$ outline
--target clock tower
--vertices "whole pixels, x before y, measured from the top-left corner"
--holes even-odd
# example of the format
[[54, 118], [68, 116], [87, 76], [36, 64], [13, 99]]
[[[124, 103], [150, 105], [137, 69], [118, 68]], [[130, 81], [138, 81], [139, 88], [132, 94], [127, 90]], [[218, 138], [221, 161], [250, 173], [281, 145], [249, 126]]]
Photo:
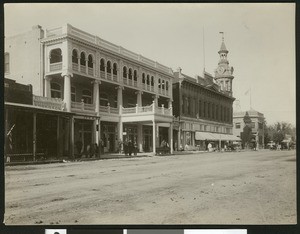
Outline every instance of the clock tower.
[[220, 50], [218, 51], [220, 58], [217, 69], [215, 71], [215, 77], [216, 83], [220, 86], [221, 90], [227, 93], [228, 93], [228, 95], [232, 96], [232, 81], [234, 78], [233, 74], [232, 76], [234, 70], [233, 67], [229, 66], [229, 63], [227, 59], [227, 55], [229, 51], [226, 48], [224, 41], [224, 34], [225, 33], [221, 32], [223, 34], [222, 38], [222, 42]]

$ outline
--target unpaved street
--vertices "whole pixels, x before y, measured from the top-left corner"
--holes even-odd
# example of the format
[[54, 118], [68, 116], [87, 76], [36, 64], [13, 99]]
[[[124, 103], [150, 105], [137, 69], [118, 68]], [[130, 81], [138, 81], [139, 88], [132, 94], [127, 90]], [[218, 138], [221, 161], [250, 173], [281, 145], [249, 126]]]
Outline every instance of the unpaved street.
[[255, 152], [207, 153], [158, 157], [150, 157], [56, 164], [17, 166], [7, 166], [5, 171], [6, 185], [5, 204], [6, 208], [5, 219], [6, 224], [153, 224], [296, 224], [296, 151], [260, 151]]

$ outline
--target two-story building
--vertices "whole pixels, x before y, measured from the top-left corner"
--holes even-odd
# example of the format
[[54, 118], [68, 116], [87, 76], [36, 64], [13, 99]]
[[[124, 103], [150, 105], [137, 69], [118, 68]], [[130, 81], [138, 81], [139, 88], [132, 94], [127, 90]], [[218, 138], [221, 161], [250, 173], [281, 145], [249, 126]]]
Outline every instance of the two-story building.
[[76, 28], [68, 24], [61, 27], [44, 31], [40, 26], [35, 26], [30, 32], [5, 39], [5, 74], [7, 78], [13, 79], [20, 83], [27, 84], [32, 84], [33, 94], [33, 102], [37, 105], [47, 106], [51, 108], [60, 99], [63, 103], [62, 110], [72, 114], [70, 128], [71, 155], [79, 154], [77, 145], [87, 146], [96, 143], [102, 146], [104, 152], [118, 152], [119, 142], [126, 140], [130, 140], [137, 143], [139, 151], [155, 152], [161, 140], [166, 140], [172, 146], [173, 132], [172, 87], [173, 73], [171, 69], [159, 63]]

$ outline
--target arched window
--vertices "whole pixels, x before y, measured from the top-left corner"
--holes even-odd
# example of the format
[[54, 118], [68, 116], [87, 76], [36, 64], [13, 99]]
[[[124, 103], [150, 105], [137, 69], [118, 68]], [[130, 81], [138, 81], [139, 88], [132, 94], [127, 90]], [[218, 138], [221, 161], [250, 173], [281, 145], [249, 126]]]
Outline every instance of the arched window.
[[112, 66], [111, 67], [111, 62], [109, 61], [107, 61], [107, 73], [111, 74]]
[[137, 82], [137, 70], [134, 70], [134, 81]]
[[88, 66], [89, 68], [93, 68], [93, 59], [92, 55], [89, 55], [88, 58]]
[[129, 68], [128, 75], [129, 80], [132, 80], [132, 70], [133, 69]]
[[145, 73], [142, 73], [142, 82], [144, 85], [146, 81], [145, 80]]
[[169, 84], [167, 80], [166, 82], [166, 88], [167, 92], [169, 88]]
[[72, 63], [74, 63], [78, 64], [78, 53], [76, 49], [75, 48], [72, 52]]
[[127, 78], [127, 67], [124, 66], [123, 69], [123, 78]]
[[82, 98], [84, 103], [91, 104], [92, 102], [92, 94], [90, 90], [82, 90]]
[[151, 76], [151, 86], [154, 86], [154, 78], [155, 77]]
[[108, 104], [108, 97], [107, 93], [105, 93], [101, 92], [100, 95], [100, 106], [107, 106]]
[[117, 64], [115, 62], [113, 65], [113, 75], [117, 75]]
[[62, 96], [61, 85], [57, 83], [53, 82], [51, 84], [51, 97], [54, 98], [62, 98]]
[[147, 85], [150, 85], [150, 77], [151, 76], [147, 75]]
[[50, 56], [50, 64], [55, 63], [62, 62], [62, 52], [60, 48], [52, 50], [51, 49]]
[[80, 65], [85, 66], [86, 64], [86, 57], [84, 52], [81, 52], [80, 59]]
[[103, 71], [104, 73], [105, 69], [105, 60], [102, 58], [100, 61], [100, 71]]
[[161, 87], [161, 79], [158, 79], [158, 89], [162, 88]]
[[162, 80], [162, 89], [165, 89], [165, 80]]

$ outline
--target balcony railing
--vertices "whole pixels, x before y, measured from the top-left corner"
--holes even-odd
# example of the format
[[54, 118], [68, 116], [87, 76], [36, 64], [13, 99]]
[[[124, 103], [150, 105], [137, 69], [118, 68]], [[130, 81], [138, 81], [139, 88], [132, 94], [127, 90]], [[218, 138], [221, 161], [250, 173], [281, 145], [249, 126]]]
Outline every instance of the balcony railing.
[[122, 114], [129, 114], [146, 113], [160, 114], [163, 115], [172, 116], [172, 107], [168, 108], [160, 107], [154, 107], [154, 103], [152, 104], [147, 106], [143, 106], [139, 107], [139, 106], [127, 108], [122, 107]]
[[86, 75], [86, 66], [82, 65], [80, 65], [80, 71], [81, 73], [85, 73]]
[[100, 71], [100, 78], [105, 79], [105, 72], [104, 71]]
[[132, 79], [128, 79], [128, 85], [132, 86]]
[[142, 83], [142, 87], [145, 91], [146, 87], [145, 83]]
[[112, 74], [111, 73], [107, 73], [107, 78], [108, 80], [112, 80]]
[[74, 71], [78, 71], [79, 65], [76, 63], [72, 63], [72, 68]]
[[58, 98], [50, 98], [46, 97], [38, 96], [33, 95], [33, 105], [36, 106], [45, 108], [53, 110], [63, 110], [64, 108], [64, 103], [62, 99]]
[[88, 75], [89, 75], [93, 76], [94, 74], [93, 68], [89, 67], [88, 68]]
[[71, 104], [71, 108], [74, 110], [86, 111], [95, 112], [95, 105], [93, 104], [89, 104], [82, 102], [72, 102]]
[[62, 69], [62, 62], [57, 62], [59, 63], [54, 63], [50, 64], [50, 72], [57, 71], [58, 71]]
[[127, 78], [123, 78], [123, 83], [126, 84], [127, 84]]
[[134, 81], [134, 87], [137, 87], [137, 81]]
[[113, 80], [117, 82], [118, 78], [117, 80], [117, 75], [113, 75]]
[[151, 91], [154, 92], [154, 88], [155, 87], [151, 86]]

